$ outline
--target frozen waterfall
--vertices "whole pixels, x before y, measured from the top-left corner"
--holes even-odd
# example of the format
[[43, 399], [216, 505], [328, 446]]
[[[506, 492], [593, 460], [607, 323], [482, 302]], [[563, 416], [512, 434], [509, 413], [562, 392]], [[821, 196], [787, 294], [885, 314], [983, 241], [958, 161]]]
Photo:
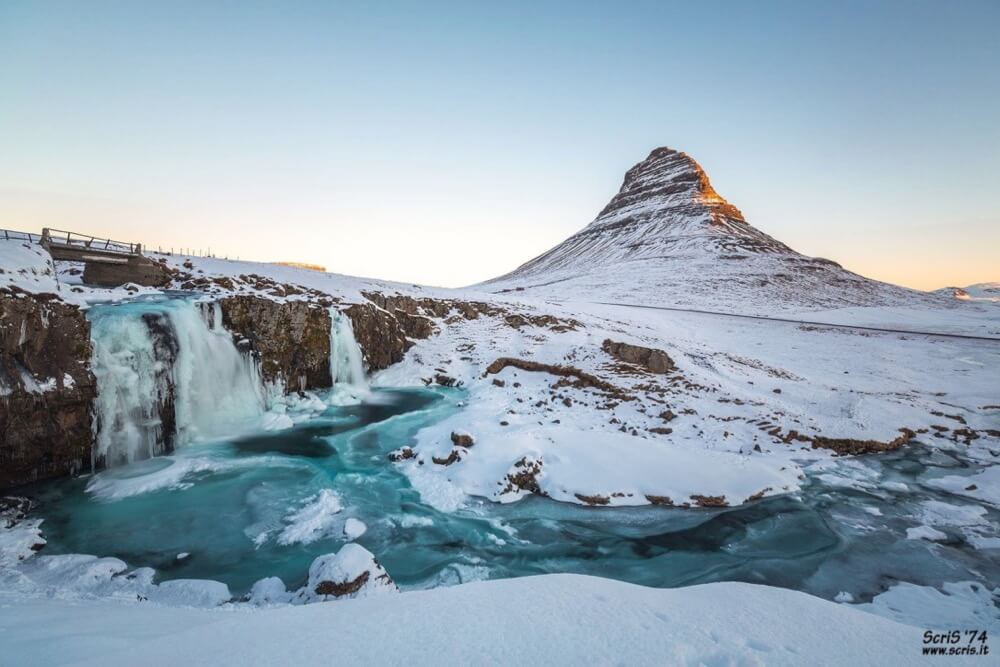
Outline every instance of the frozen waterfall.
[[330, 308], [331, 321], [330, 344], [330, 372], [333, 385], [346, 384], [358, 389], [366, 390], [368, 386], [363, 365], [361, 349], [355, 338], [351, 321], [347, 316], [334, 308]]
[[95, 306], [89, 313], [93, 350], [92, 365], [98, 388], [95, 411], [96, 460], [110, 467], [156, 456], [188, 442], [233, 432], [263, 414], [265, 407], [264, 390], [256, 360], [239, 352], [230, 335], [221, 325], [221, 314], [218, 304], [213, 304], [209, 319], [195, 303], [182, 299], [136, 301], [117, 305]]

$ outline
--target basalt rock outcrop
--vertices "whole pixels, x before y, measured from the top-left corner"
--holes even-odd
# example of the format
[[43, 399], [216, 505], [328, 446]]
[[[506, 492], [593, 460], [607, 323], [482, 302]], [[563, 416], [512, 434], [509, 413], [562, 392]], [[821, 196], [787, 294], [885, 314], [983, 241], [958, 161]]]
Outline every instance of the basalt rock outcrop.
[[669, 355], [662, 350], [613, 341], [607, 338], [603, 343], [602, 349], [613, 357], [621, 361], [637, 365], [652, 373], [664, 374], [676, 368], [675, 364]]
[[493, 316], [505, 313], [501, 308], [485, 303], [442, 299], [420, 298], [369, 291], [362, 293], [369, 303], [354, 304], [342, 311], [351, 319], [355, 337], [362, 350], [370, 370], [381, 370], [401, 361], [414, 340], [425, 339], [436, 333], [440, 324], [446, 325], [451, 318], [476, 319], [482, 315]]
[[352, 304], [342, 312], [351, 320], [355, 338], [361, 349], [370, 371], [382, 370], [402, 360], [407, 350], [413, 346], [400, 319], [391, 313], [371, 303]]
[[96, 391], [95, 379], [89, 368], [91, 354], [90, 327], [82, 311], [50, 294], [29, 294], [15, 290], [0, 290], [0, 489], [79, 472], [91, 465], [92, 423], [92, 404]]
[[261, 297], [240, 295], [224, 298], [219, 301], [224, 327], [233, 334], [238, 345], [247, 348], [259, 357], [264, 381], [282, 382], [287, 391], [329, 387], [331, 383], [329, 360], [331, 320], [329, 312], [325, 307], [305, 301], [280, 302]]

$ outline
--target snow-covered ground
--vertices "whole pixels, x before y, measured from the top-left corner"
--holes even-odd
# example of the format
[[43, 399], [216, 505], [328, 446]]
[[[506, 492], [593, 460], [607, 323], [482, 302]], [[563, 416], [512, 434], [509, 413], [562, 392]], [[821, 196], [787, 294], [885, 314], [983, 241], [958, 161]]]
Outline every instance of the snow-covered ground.
[[920, 658], [923, 630], [800, 593], [750, 584], [724, 583], [669, 590], [647, 588], [604, 579], [574, 575], [546, 575], [340, 602], [259, 610], [171, 608], [146, 602], [121, 602], [0, 599], [0, 656], [16, 656], [19, 665], [157, 665], [206, 664], [222, 665], [355, 664], [538, 664], [761, 665], [841, 664], [862, 665], [912, 664]]

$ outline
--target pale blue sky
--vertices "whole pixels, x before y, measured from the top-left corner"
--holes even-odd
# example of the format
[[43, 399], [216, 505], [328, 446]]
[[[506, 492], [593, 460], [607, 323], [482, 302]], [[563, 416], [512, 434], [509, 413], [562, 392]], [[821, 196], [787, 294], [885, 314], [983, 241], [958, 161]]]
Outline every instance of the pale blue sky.
[[502, 274], [585, 226], [616, 191], [625, 170], [659, 144], [686, 150], [706, 168], [718, 192], [744, 211], [750, 222], [802, 252], [829, 257], [870, 276], [923, 288], [1000, 279], [1000, 6], [999, 2], [569, 3], [47, 2], [0, 2], [0, 226], [28, 229], [54, 225], [175, 248], [192, 247], [249, 259], [315, 261], [337, 272], [456, 286]]

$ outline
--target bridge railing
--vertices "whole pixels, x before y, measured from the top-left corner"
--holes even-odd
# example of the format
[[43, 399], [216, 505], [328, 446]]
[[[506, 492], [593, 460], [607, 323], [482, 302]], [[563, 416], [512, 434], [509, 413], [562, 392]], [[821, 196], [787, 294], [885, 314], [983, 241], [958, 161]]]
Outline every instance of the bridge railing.
[[41, 243], [42, 236], [37, 234], [4, 229], [0, 231], [0, 237], [4, 240], [17, 240], [26, 241], [30, 243]]
[[44, 227], [40, 243], [68, 247], [81, 250], [85, 250], [132, 255], [141, 255], [142, 248], [141, 244], [124, 242], [75, 233], [63, 230], [57, 230]]

